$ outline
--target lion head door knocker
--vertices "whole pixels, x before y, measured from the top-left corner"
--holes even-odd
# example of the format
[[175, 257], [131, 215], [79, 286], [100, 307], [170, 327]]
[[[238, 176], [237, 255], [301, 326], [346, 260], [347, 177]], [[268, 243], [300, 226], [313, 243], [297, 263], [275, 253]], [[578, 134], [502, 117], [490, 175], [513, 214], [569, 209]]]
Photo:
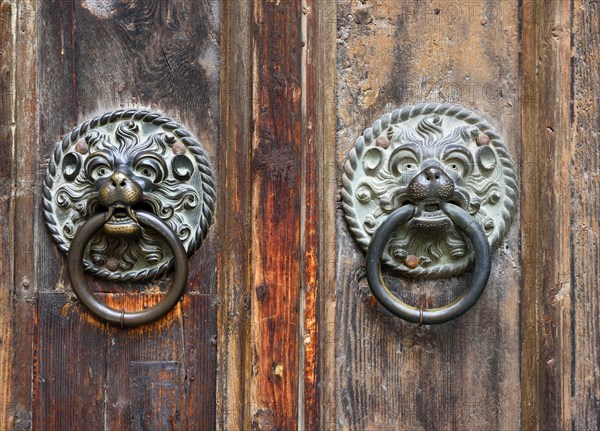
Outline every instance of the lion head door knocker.
[[[200, 144], [181, 126], [169, 118], [156, 113], [140, 110], [119, 110], [87, 121], [75, 128], [58, 144], [49, 164], [43, 188], [43, 206], [47, 227], [60, 250], [68, 254], [68, 271], [74, 291], [83, 304], [98, 318], [124, 327], [139, 326], [156, 320], [167, 313], [183, 296], [188, 274], [188, 258], [201, 245], [212, 223], [215, 197], [215, 188], [208, 160]], [[166, 272], [174, 264], [175, 268], [172, 283], [164, 299], [153, 307], [140, 311], [117, 310], [102, 304], [86, 286], [84, 272], [112, 281], [149, 281]]]
[[[517, 187], [514, 165], [502, 139], [485, 120], [460, 106], [430, 103], [406, 107], [385, 115], [364, 132], [348, 155], [343, 174], [343, 206], [349, 227], [357, 242], [366, 252], [367, 280], [376, 299], [392, 313], [408, 321], [421, 324], [439, 324], [457, 318], [473, 306], [485, 289], [491, 268], [491, 249], [496, 247], [509, 228], [515, 213]], [[381, 275], [381, 261], [401, 274], [414, 278], [443, 278], [460, 274], [472, 265], [473, 273], [469, 285], [455, 302], [439, 308], [427, 309], [414, 307], [403, 302], [387, 288]]]

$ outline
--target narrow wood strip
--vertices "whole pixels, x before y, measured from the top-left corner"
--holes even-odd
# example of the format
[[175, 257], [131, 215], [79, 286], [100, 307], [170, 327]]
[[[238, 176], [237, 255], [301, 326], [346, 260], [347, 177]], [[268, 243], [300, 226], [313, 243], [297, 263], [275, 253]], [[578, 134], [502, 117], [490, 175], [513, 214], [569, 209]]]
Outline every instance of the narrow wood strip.
[[335, 267], [334, 192], [336, 186], [335, 149], [331, 144], [335, 139], [335, 106], [334, 102], [335, 56], [335, 2], [315, 0], [302, 1], [303, 21], [302, 31], [305, 44], [303, 60], [303, 154], [302, 167], [303, 195], [302, 210], [303, 272], [301, 312], [302, 316], [301, 364], [304, 368], [301, 374], [300, 395], [299, 429], [310, 430], [334, 428], [335, 409], [332, 380], [335, 364], [332, 330], [334, 326], [333, 314], [328, 311], [327, 304], [335, 306]]
[[319, 404], [319, 424], [315, 429], [326, 430], [336, 429], [335, 377], [337, 368], [335, 354], [336, 266], [336, 211], [335, 198], [337, 190], [337, 180], [339, 172], [337, 168], [335, 139], [336, 125], [335, 81], [336, 77], [336, 35], [337, 29], [336, 2], [329, 0], [315, 0], [313, 5], [316, 24], [316, 30], [309, 34], [309, 46], [312, 53], [309, 57], [309, 61], [313, 66], [315, 93], [315, 121], [309, 125], [316, 130], [315, 137], [317, 149], [319, 190], [318, 199], [320, 209], [318, 221], [319, 253], [319, 289], [316, 307], [318, 316], [318, 355], [317, 374], [318, 390], [316, 394]]
[[252, 0], [221, 1], [221, 117], [220, 140], [225, 146], [219, 158], [218, 215], [215, 229], [220, 242], [218, 252], [218, 293], [219, 297], [218, 320], [216, 408], [216, 425], [219, 430], [249, 429], [250, 339], [250, 295], [249, 291], [251, 226], [249, 219], [250, 213], [249, 165], [252, 134], [252, 58], [253, 44], [251, 34]]
[[260, 430], [275, 429], [296, 430], [298, 410], [299, 346], [300, 254], [302, 152], [301, 69], [302, 49], [301, 26], [301, 0], [275, 2], [266, 0], [257, 0], [254, 5], [255, 35], [256, 49], [255, 53], [253, 110], [255, 127], [252, 154], [252, 211], [252, 315], [251, 334], [252, 368], [250, 392], [252, 429]]
[[521, 424], [524, 430], [568, 429], [570, 425], [570, 403], [571, 359], [570, 353], [571, 313], [570, 265], [571, 261], [570, 234], [570, 170], [571, 158], [569, 144], [571, 123], [570, 119], [571, 81], [570, 59], [571, 53], [571, 1], [552, 1], [548, 2], [523, 2], [522, 7], [522, 175], [522, 266], [523, 270], [521, 342], [521, 391], [522, 401]]
[[302, 112], [302, 128], [301, 181], [302, 185], [301, 206], [301, 282], [300, 313], [302, 337], [299, 344], [300, 364], [298, 391], [299, 395], [298, 430], [318, 430], [319, 418], [318, 372], [319, 356], [319, 317], [318, 303], [320, 292], [320, 276], [321, 268], [319, 226], [321, 208], [319, 176], [320, 161], [318, 150], [322, 143], [318, 140], [316, 124], [320, 107], [317, 95], [316, 78], [319, 69], [319, 33], [316, 3], [312, 0], [301, 1], [302, 11], [301, 26], [303, 47], [302, 54], [302, 90], [301, 102]]
[[571, 175], [572, 255], [573, 271], [571, 281], [573, 326], [571, 391], [563, 391], [563, 397], [567, 400], [571, 396], [571, 430], [589, 430], [600, 429], [600, 314], [600, 129], [600, 5], [597, 1], [575, 0], [573, 7], [573, 50], [572, 54], [573, 102], [573, 114], [571, 148], [572, 154]]
[[11, 404], [12, 358], [13, 342], [12, 319], [12, 309], [14, 270], [14, 261], [13, 257], [14, 247], [14, 227], [12, 214], [12, 191], [14, 159], [13, 154], [15, 139], [13, 128], [15, 120], [15, 81], [16, 45], [15, 41], [16, 33], [16, 4], [4, 1], [0, 6], [0, 144], [0, 201], [0, 220], [4, 221], [0, 226], [0, 294], [0, 360], [0, 381], [7, 383], [0, 386], [0, 429], [7, 429], [13, 426], [14, 417]]
[[34, 192], [38, 158], [36, 92], [36, 1], [22, 0], [17, 2], [3, 2], [0, 7], [0, 65], [3, 84], [8, 86], [3, 89], [0, 110], [3, 131], [0, 145], [3, 151], [0, 178], [0, 199], [2, 206], [0, 217], [6, 235], [1, 235], [6, 242], [0, 249], [3, 263], [0, 299], [0, 345], [0, 367], [5, 372], [0, 379], [3, 389], [0, 395], [0, 429], [27, 429], [31, 427], [32, 381], [35, 294], [36, 286], [34, 274], [35, 245], [37, 236], [35, 225], [37, 218], [37, 196]]

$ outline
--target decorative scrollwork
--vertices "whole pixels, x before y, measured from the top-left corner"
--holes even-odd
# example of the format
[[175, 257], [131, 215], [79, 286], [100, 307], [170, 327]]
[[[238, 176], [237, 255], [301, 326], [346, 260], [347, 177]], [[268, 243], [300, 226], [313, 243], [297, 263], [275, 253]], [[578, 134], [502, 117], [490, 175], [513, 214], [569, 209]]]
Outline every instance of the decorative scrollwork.
[[[406, 204], [413, 204], [417, 209], [412, 220], [394, 233], [383, 255], [383, 262], [409, 276], [434, 278], [455, 275], [464, 271], [474, 259], [466, 237], [440, 209], [440, 203], [448, 201], [460, 207], [474, 217], [482, 227], [492, 248], [497, 246], [512, 222], [515, 212], [517, 189], [515, 169], [505, 143], [491, 125], [471, 111], [457, 105], [424, 103], [393, 111], [379, 119], [357, 139], [344, 164], [342, 199], [347, 223], [358, 244], [366, 251], [374, 232], [393, 211]], [[429, 179], [441, 182], [436, 194], [426, 193]]]
[[[144, 110], [131, 109], [112, 112], [94, 118], [81, 124], [68, 133], [57, 146], [49, 163], [43, 186], [43, 210], [47, 226], [59, 249], [67, 254], [77, 230], [92, 216], [110, 206], [120, 207], [122, 195], [128, 198], [130, 207], [152, 212], [168, 225], [182, 242], [189, 257], [201, 245], [212, 223], [215, 203], [215, 186], [207, 156], [199, 143], [180, 125], [171, 119], [160, 114]], [[162, 273], [172, 265], [172, 257], [162, 239], [153, 232], [142, 229], [126, 214], [116, 214], [91, 240], [85, 254], [83, 265], [88, 272], [105, 279], [138, 281], [151, 279]], [[116, 181], [123, 184], [119, 197], [108, 187]]]

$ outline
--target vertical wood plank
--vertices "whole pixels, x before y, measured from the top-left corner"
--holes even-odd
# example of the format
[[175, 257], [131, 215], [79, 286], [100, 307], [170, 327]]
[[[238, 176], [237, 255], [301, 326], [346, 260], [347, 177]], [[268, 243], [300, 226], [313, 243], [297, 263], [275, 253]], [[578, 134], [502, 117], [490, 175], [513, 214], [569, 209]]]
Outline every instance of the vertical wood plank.
[[319, 198], [320, 188], [318, 166], [320, 162], [317, 151], [319, 145], [316, 126], [318, 109], [316, 103], [317, 92], [315, 76], [315, 71], [319, 65], [315, 57], [318, 44], [317, 10], [315, 1], [302, 1], [301, 30], [302, 45], [301, 96], [302, 123], [301, 148], [301, 167], [300, 238], [301, 254], [300, 311], [299, 374], [298, 395], [299, 399], [298, 430], [314, 430], [318, 428], [319, 410], [319, 400], [317, 387], [319, 356], [319, 338], [318, 301], [321, 287], [320, 282], [320, 256], [318, 230], [321, 205]]
[[[514, 223], [505, 240], [493, 254], [492, 272], [484, 295], [466, 315], [446, 324], [420, 328], [390, 315], [371, 297], [364, 270], [364, 255], [357, 247], [343, 219], [343, 212], [337, 207], [337, 241], [336, 378], [337, 430], [362, 430], [399, 429], [414, 430], [447, 429], [512, 430], [520, 427], [519, 325], [520, 249], [518, 220]], [[385, 113], [399, 107], [424, 101], [459, 103], [489, 119], [506, 141], [515, 161], [520, 158], [519, 44], [518, 3], [509, 1], [431, 2], [406, 2], [380, 0], [367, 2], [340, 0], [337, 4], [338, 29], [337, 36], [337, 119], [338, 171], [342, 170], [345, 156], [362, 132]], [[468, 274], [452, 280], [415, 283], [402, 278], [402, 295], [417, 297], [413, 292], [427, 291], [438, 304], [448, 303], [452, 291], [461, 291]], [[388, 272], [391, 289], [398, 289], [397, 274]]]
[[[160, 1], [105, 2], [83, 0], [79, 2], [41, 2], [37, 17], [38, 87], [44, 89], [38, 98], [41, 160], [46, 160], [61, 137], [79, 122], [96, 114], [121, 108], [142, 107], [163, 112], [185, 125], [204, 145], [215, 169], [219, 158], [218, 132], [219, 116], [219, 2], [215, 0], [204, 2]], [[56, 375], [63, 364], [57, 361], [59, 350], [78, 353], [78, 337], [95, 344], [94, 354], [86, 358], [86, 366], [94, 370], [105, 369], [105, 378], [91, 380], [84, 386], [71, 385], [65, 378], [55, 381], [51, 392], [38, 382], [35, 411], [45, 409], [41, 404], [49, 394], [84, 406], [91, 392], [99, 391], [103, 397], [98, 418], [101, 429], [127, 429], [130, 425], [130, 410], [137, 396], [129, 390], [121, 390], [124, 381], [129, 388], [132, 361], [177, 362], [181, 368], [176, 390], [182, 398], [175, 412], [181, 416], [174, 424], [181, 428], [196, 424], [204, 429], [214, 429], [215, 398], [210, 391], [200, 396], [186, 392], [185, 376], [189, 371], [198, 381], [213, 382], [217, 351], [197, 339], [210, 339], [215, 332], [214, 323], [216, 308], [203, 307], [212, 317], [195, 310], [184, 315], [180, 306], [155, 325], [131, 331], [122, 331], [99, 324], [80, 306], [76, 311], [83, 323], [76, 327], [66, 326], [57, 333], [59, 338], [53, 345], [40, 340], [37, 365], [48, 375]], [[42, 220], [35, 225], [38, 233], [36, 279], [40, 291], [59, 296], [67, 304], [71, 290], [63, 258], [50, 239]], [[202, 247], [191, 260], [187, 295], [210, 296], [216, 291], [218, 241], [212, 231]], [[135, 285], [94, 281], [88, 283], [107, 303], [124, 304], [134, 310], [157, 299], [156, 294]], [[50, 423], [68, 423], [74, 429], [86, 429], [89, 425], [81, 415], [69, 419], [62, 410], [44, 410]], [[39, 321], [38, 334], [47, 334], [63, 323], [59, 307], [44, 310], [44, 319]], [[71, 374], [82, 375], [85, 371], [78, 362], [70, 370]], [[164, 405], [168, 407], [172, 393], [167, 391]], [[170, 417], [172, 411], [166, 408], [164, 417]], [[164, 289], [169, 280], [159, 283]], [[188, 353], [196, 356], [188, 362]], [[190, 401], [202, 400], [201, 406]], [[197, 363], [213, 364], [205, 367]]]
[[14, 138], [13, 126], [15, 119], [15, 40], [16, 7], [10, 2], [1, 2], [0, 7], [0, 233], [0, 367], [0, 381], [8, 383], [0, 386], [0, 429], [7, 429], [9, 425], [9, 418], [12, 414], [10, 403], [11, 399], [12, 353], [13, 336], [12, 329], [12, 302], [13, 294], [12, 289], [14, 276], [13, 243], [13, 224], [11, 208], [11, 204], [14, 160], [12, 153], [14, 145]]
[[250, 393], [252, 430], [284, 429], [292, 431], [297, 429], [299, 362], [299, 309], [301, 274], [301, 244], [300, 235], [302, 186], [302, 112], [301, 108], [302, 88], [301, 62], [302, 58], [301, 5], [300, 0], [276, 2], [265, 0], [257, 0], [254, 5], [255, 33], [254, 95], [253, 106], [255, 127], [252, 154], [252, 280], [252, 309], [251, 342], [252, 360]]
[[[106, 406], [105, 419], [105, 428], [111, 430], [138, 429], [140, 424], [147, 423], [146, 429], [185, 429], [187, 422], [185, 392], [185, 359], [181, 344], [183, 338], [181, 306], [178, 305], [164, 318], [149, 326], [125, 330], [114, 327], [105, 327], [106, 332], [100, 335], [105, 344], [106, 375], [105, 379], [104, 400]], [[97, 294], [98, 298], [115, 309], [138, 310], [156, 305], [163, 298], [163, 294]], [[152, 384], [157, 387], [163, 386], [171, 388], [165, 392], [154, 391], [138, 380], [143, 379], [146, 372], [154, 379]], [[151, 393], [154, 400], [156, 411], [141, 412], [139, 408], [148, 407], [141, 398]], [[201, 425], [210, 429], [211, 423], [204, 422], [204, 418], [194, 418]], [[170, 370], [165, 376], [166, 381], [161, 380], [161, 370], [165, 368]], [[180, 394], [180, 398], [173, 400], [173, 392]], [[161, 426], [170, 423], [171, 428]], [[165, 396], [166, 400], [161, 400], [161, 395]], [[139, 419], [147, 415], [147, 420]], [[164, 407], [162, 411], [157, 408]]]
[[[314, 292], [318, 342], [316, 372], [317, 383], [312, 395], [309, 391], [306, 396], [307, 414], [313, 417], [305, 419], [306, 430], [314, 429], [325, 430], [335, 429], [336, 420], [335, 381], [337, 364], [335, 348], [336, 344], [335, 324], [336, 296], [336, 214], [335, 199], [338, 173], [336, 159], [335, 135], [336, 131], [336, 102], [335, 93], [336, 69], [336, 29], [337, 25], [336, 2], [328, 0], [315, 0], [309, 9], [309, 18], [311, 10], [314, 16], [309, 19], [308, 36], [307, 81], [314, 81], [314, 94], [306, 97], [311, 102], [315, 117], [306, 119], [303, 123], [309, 131], [314, 130], [314, 135], [319, 187], [314, 198], [318, 201], [317, 237], [318, 249], [318, 291]], [[318, 423], [314, 424], [316, 411], [319, 414]], [[309, 333], [311, 343], [315, 342], [313, 334]], [[315, 397], [318, 401], [318, 408], [314, 405], [315, 399], [310, 397]]]
[[335, 165], [334, 146], [329, 144], [335, 140], [335, 98], [334, 94], [335, 66], [335, 2], [328, 1], [308, 0], [302, 2], [302, 35], [304, 46], [302, 62], [302, 188], [301, 217], [302, 275], [300, 306], [301, 321], [299, 403], [298, 430], [330, 429], [335, 419], [332, 409], [333, 392], [331, 392], [335, 361], [332, 345], [333, 336], [327, 329], [335, 324], [330, 305], [335, 306], [335, 280], [334, 261], [332, 257], [335, 232], [332, 220], [334, 213]]
[[131, 408], [129, 412], [130, 418], [128, 430], [137, 431], [142, 431], [154, 429], [169, 430], [182, 430], [181, 422], [186, 420], [185, 414], [180, 411], [182, 395], [180, 382], [181, 370], [179, 362], [170, 361], [146, 362], [134, 361], [130, 365], [130, 387], [132, 394]]
[[104, 353], [108, 345], [100, 324], [84, 311], [82, 306], [63, 294], [42, 292], [39, 296], [37, 322], [37, 344], [36, 397], [34, 406], [33, 429], [62, 430], [88, 429], [93, 430], [105, 429], [104, 408], [104, 390], [106, 379], [106, 357]]
[[250, 243], [251, 239], [250, 209], [249, 168], [252, 133], [252, 60], [253, 45], [251, 33], [252, 13], [252, 0], [222, 1], [221, 28], [221, 142], [226, 143], [226, 150], [222, 152], [219, 163], [220, 179], [218, 190], [218, 207], [226, 209], [219, 212], [219, 220], [215, 227], [221, 242], [218, 252], [218, 287], [219, 303], [218, 314], [217, 407], [217, 429], [225, 431], [236, 429], [247, 429], [249, 421], [250, 326]]
[[523, 94], [522, 117], [522, 204], [523, 272], [521, 341], [522, 425], [524, 429], [543, 430], [568, 429], [570, 425], [571, 345], [571, 295], [570, 196], [570, 176], [566, 174], [571, 166], [570, 146], [565, 144], [570, 141], [571, 115], [571, 76], [570, 67], [571, 45], [571, 1], [552, 1], [548, 2], [524, 2], [522, 13], [522, 81]]
[[0, 429], [27, 429], [31, 427], [33, 336], [35, 297], [34, 260], [33, 246], [36, 236], [35, 222], [38, 195], [34, 192], [37, 169], [36, 84], [36, 1], [0, 2], [0, 72], [1, 76], [0, 129], [1, 164], [0, 171], [0, 218], [3, 232], [0, 248], [1, 268], [0, 287], [0, 361], [2, 388], [0, 395]]
[[185, 341], [185, 348], [183, 354], [185, 377], [184, 385], [186, 404], [182, 419], [183, 429], [215, 429], [217, 424], [216, 413], [217, 362], [214, 360], [217, 348], [217, 316], [215, 310], [218, 303], [217, 295], [212, 294], [208, 295], [188, 295], [181, 304], [183, 316], [183, 337]]
[[598, 97], [600, 89], [600, 6], [596, 1], [576, 0], [573, 6], [573, 50], [572, 54], [573, 102], [573, 118], [571, 140], [572, 161], [571, 190], [572, 276], [571, 280], [573, 328], [571, 392], [571, 430], [600, 429], [600, 236], [600, 102]]

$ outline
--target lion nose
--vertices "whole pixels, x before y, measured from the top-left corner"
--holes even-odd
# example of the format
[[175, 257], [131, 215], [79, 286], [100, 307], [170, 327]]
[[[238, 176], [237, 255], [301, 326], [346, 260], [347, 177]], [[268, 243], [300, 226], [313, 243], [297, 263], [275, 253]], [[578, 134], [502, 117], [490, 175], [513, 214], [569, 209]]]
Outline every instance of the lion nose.
[[133, 181], [125, 174], [120, 172], [116, 172], [103, 185], [100, 190], [100, 200], [101, 204], [107, 207], [118, 202], [128, 205], [132, 205], [139, 202], [142, 198], [142, 189], [140, 185]]
[[114, 173], [111, 177], [111, 186], [113, 187], [117, 190], [119, 190], [126, 187], [129, 180], [125, 174], [121, 173]]
[[410, 197], [415, 201], [420, 201], [428, 199], [448, 200], [453, 195], [454, 189], [454, 183], [450, 177], [441, 169], [435, 166], [431, 166], [424, 169], [411, 180], [408, 186], [408, 192]]

